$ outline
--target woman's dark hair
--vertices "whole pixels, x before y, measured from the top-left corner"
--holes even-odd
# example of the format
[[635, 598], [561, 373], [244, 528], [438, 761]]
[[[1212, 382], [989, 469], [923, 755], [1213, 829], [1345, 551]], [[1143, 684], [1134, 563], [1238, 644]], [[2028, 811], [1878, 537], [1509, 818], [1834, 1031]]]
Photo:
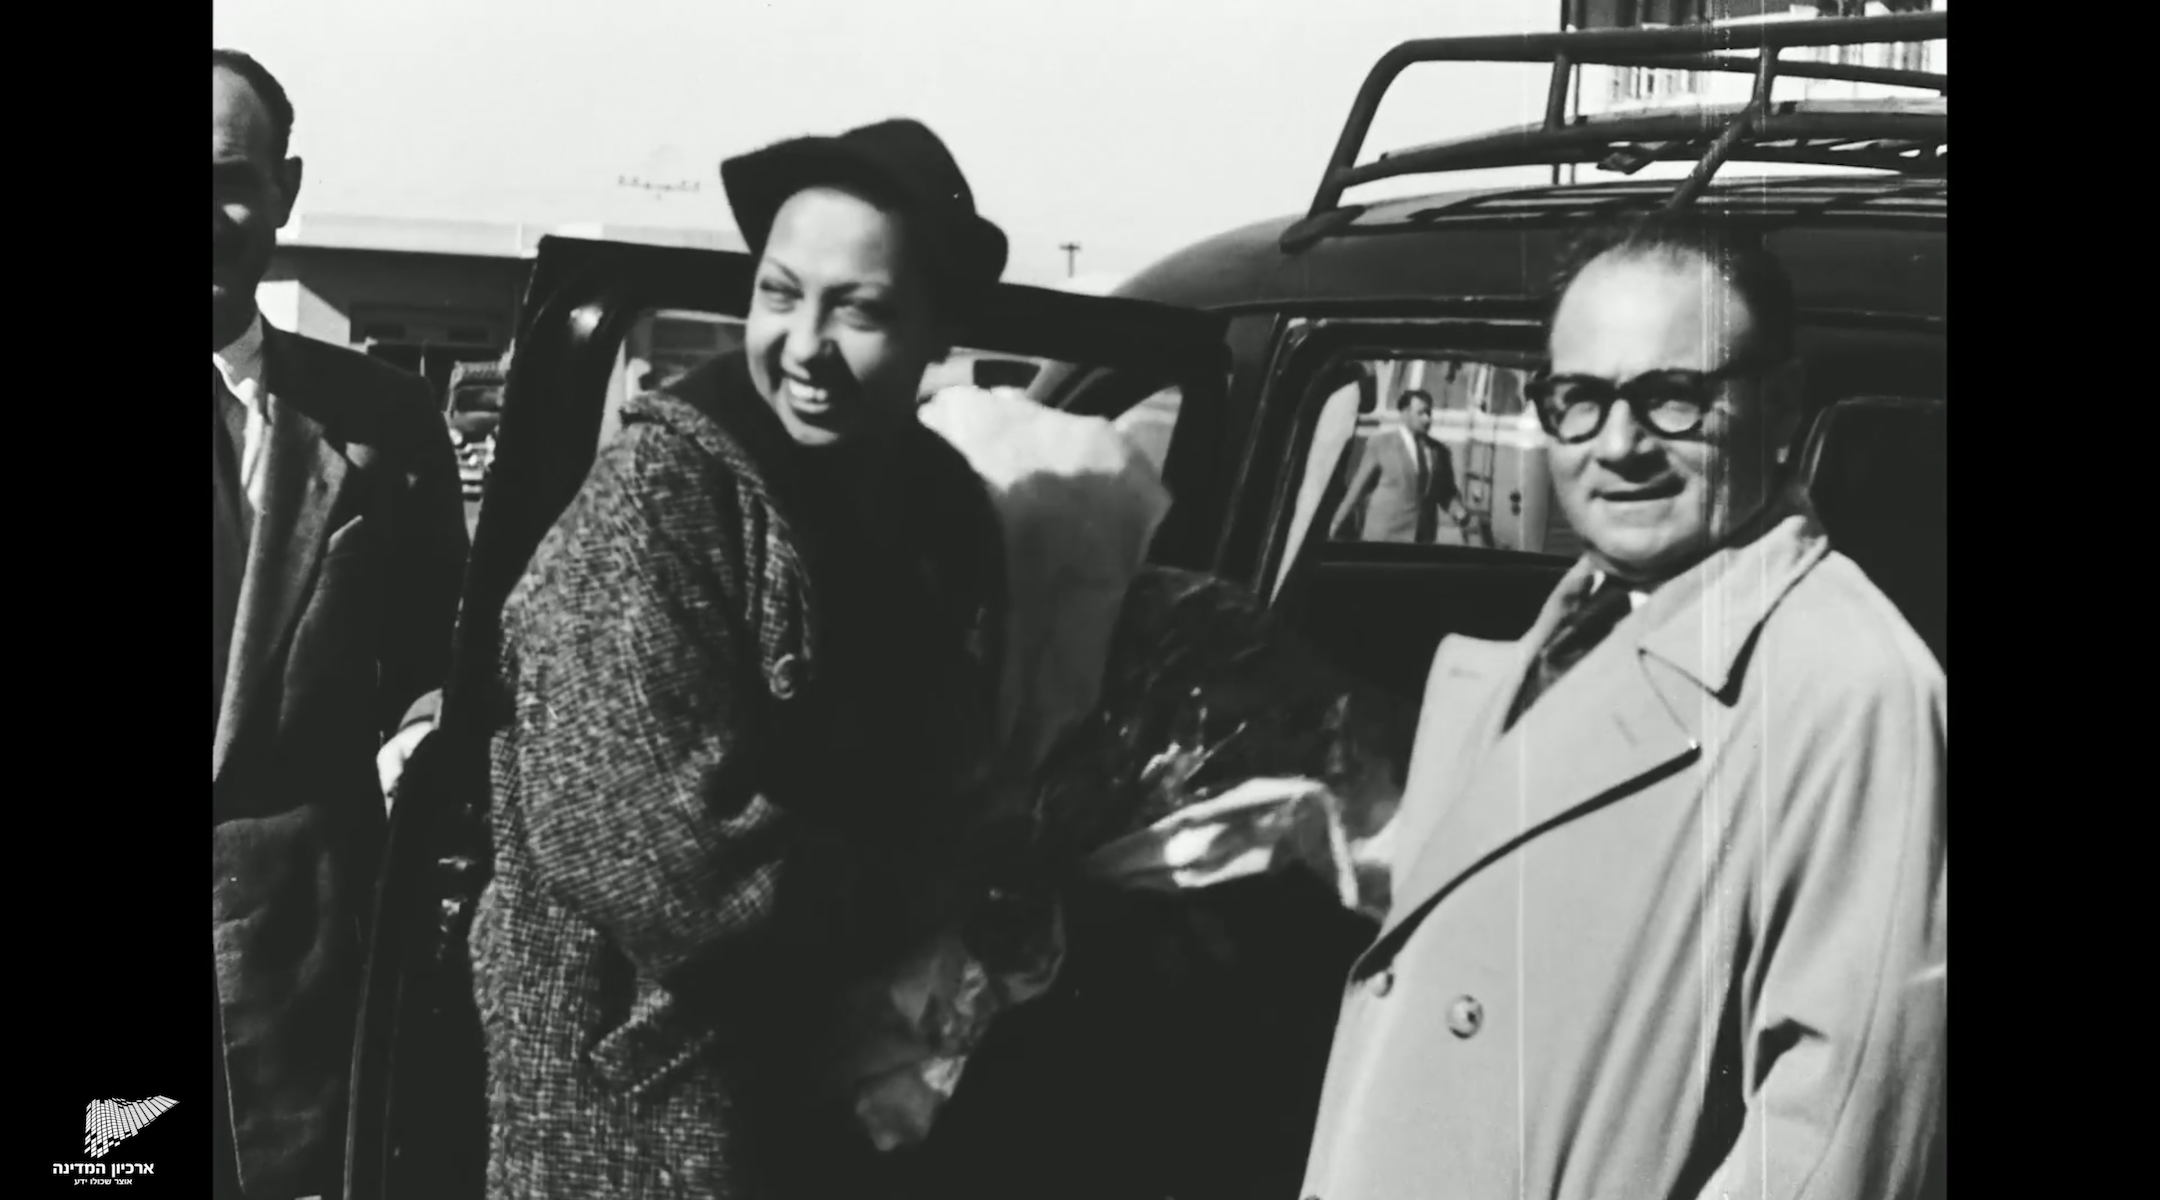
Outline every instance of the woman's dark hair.
[[274, 152], [279, 161], [287, 157], [295, 118], [294, 108], [282, 86], [272, 74], [254, 58], [240, 51], [213, 48], [213, 69], [228, 69], [246, 82], [262, 101], [272, 118], [274, 139]]
[[1566, 248], [1549, 292], [1546, 317], [1548, 325], [1562, 298], [1589, 264], [1610, 257], [1626, 259], [1693, 259], [1712, 265], [1747, 305], [1755, 326], [1750, 352], [1779, 362], [1794, 353], [1797, 304], [1789, 275], [1765, 243], [1763, 232], [1733, 221], [1714, 218], [1693, 212], [1636, 214], [1589, 231]]

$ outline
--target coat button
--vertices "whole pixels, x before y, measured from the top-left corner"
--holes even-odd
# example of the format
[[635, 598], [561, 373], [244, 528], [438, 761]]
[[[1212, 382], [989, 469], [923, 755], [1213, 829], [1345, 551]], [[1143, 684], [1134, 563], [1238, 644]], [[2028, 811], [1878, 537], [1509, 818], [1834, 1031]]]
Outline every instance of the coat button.
[[798, 688], [801, 674], [800, 660], [793, 654], [784, 654], [772, 664], [769, 673], [769, 688], [775, 698], [784, 701], [791, 699]]
[[1474, 1036], [1482, 1026], [1483, 1011], [1481, 1003], [1473, 997], [1465, 995], [1454, 1001], [1448, 1012], [1447, 1021], [1450, 1031], [1460, 1038], [1468, 1038]]
[[1378, 998], [1387, 996], [1392, 990], [1394, 985], [1394, 973], [1390, 970], [1383, 970], [1372, 978], [1369, 985], [1370, 990], [1373, 996]]

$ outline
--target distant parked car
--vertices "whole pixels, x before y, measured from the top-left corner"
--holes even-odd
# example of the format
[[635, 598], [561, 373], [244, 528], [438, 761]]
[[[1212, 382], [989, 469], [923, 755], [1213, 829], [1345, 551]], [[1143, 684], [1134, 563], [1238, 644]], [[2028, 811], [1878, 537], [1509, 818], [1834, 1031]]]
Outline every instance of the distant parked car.
[[507, 366], [504, 362], [459, 364], [453, 371], [446, 389], [445, 418], [457, 456], [463, 492], [467, 499], [478, 498], [493, 460], [497, 427], [500, 421]]

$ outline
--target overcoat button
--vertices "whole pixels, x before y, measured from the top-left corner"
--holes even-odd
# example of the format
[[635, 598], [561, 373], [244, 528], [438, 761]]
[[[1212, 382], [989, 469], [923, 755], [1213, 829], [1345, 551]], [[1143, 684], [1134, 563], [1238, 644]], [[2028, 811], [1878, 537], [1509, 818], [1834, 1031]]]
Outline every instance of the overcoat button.
[[1394, 984], [1394, 973], [1390, 970], [1384, 970], [1372, 978], [1370, 985], [1370, 990], [1375, 997], [1385, 997], [1392, 991]]
[[1460, 1038], [1468, 1038], [1474, 1036], [1482, 1026], [1483, 1009], [1481, 1003], [1473, 997], [1465, 995], [1454, 1001], [1449, 1010], [1447, 1020], [1450, 1031]]
[[785, 654], [773, 663], [769, 675], [769, 686], [774, 698], [784, 701], [793, 697], [799, 685], [801, 670], [799, 659], [795, 655]]

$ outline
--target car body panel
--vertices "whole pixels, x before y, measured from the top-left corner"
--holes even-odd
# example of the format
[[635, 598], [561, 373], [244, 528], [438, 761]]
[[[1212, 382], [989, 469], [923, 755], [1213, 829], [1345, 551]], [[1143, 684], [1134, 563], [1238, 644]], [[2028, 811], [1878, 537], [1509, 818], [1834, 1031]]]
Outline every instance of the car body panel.
[[[1288, 216], [1247, 225], [1195, 244], [1139, 272], [1113, 294], [1200, 309], [1308, 311], [1337, 306], [1533, 301], [1542, 294], [1566, 244], [1588, 226], [1624, 212], [1648, 212], [1671, 190], [1662, 182], [1454, 192], [1394, 201], [1365, 211], [1352, 226], [1300, 252], [1285, 251], [1280, 240], [1300, 219]], [[1947, 181], [1816, 175], [1718, 184], [1697, 204], [1708, 211], [1771, 226], [1770, 242], [1794, 275], [1795, 286], [1810, 307], [1918, 318], [1941, 317], [1946, 309]], [[1886, 241], [1900, 248], [1890, 259], [1881, 254]]]

